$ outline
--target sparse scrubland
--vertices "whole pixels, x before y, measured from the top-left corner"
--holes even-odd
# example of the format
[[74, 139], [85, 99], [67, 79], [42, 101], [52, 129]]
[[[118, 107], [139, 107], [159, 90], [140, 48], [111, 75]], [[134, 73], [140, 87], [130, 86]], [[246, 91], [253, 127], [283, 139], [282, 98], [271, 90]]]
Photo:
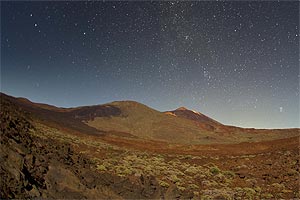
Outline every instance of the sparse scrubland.
[[138, 138], [115, 133], [100, 136], [92, 134], [84, 134], [77, 130], [55, 124], [50, 124], [40, 119], [16, 105], [8, 99], [1, 98], [1, 151], [0, 176], [1, 198], [72, 198], [155, 199], [163, 198], [168, 199], [288, 199], [299, 198], [299, 137], [288, 138], [267, 142], [235, 144], [201, 145], [192, 145], [169, 143]]

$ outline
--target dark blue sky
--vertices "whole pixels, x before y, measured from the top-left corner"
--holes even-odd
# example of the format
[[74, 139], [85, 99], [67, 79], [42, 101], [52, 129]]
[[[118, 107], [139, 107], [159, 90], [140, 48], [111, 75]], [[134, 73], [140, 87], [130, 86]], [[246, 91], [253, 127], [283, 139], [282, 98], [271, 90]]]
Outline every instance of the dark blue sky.
[[299, 127], [299, 1], [277, 2], [272, 1], [258, 2], [180, 2], [175, 1], [167, 2], [125, 2], [111, 1], [99, 2], [29, 2], [1, 2], [1, 91], [11, 95], [26, 97], [33, 101], [65, 107], [105, 103], [117, 100], [135, 100], [161, 111], [170, 110], [183, 106], [199, 111], [223, 123], [246, 127], [269, 128]]

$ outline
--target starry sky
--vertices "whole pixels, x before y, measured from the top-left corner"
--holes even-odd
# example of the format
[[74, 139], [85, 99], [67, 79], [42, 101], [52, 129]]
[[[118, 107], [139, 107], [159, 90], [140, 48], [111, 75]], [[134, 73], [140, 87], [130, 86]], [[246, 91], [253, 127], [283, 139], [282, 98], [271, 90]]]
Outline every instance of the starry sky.
[[172, 110], [182, 106], [201, 112], [225, 124], [244, 127], [271, 128], [299, 127], [299, 1], [278, 2], [273, 1], [255, 2], [235, 1], [231, 2], [193, 1], [142, 1], [138, 2], [128, 1], [112, 1], [64, 2], [10, 1], [1, 3], [1, 91], [10, 95], [26, 97], [33, 101], [46, 103], [62, 107], [70, 107], [105, 103], [117, 100], [132, 100], [140, 102], [160, 111]]

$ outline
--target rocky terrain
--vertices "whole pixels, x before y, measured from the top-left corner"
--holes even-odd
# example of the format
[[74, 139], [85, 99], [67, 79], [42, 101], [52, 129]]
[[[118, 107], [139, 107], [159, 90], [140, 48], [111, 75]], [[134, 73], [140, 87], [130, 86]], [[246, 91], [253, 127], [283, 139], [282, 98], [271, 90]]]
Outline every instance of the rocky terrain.
[[45, 128], [45, 133], [41, 133], [40, 130], [35, 128], [28, 119], [28, 114], [4, 99], [2, 99], [1, 106], [1, 149], [0, 153], [1, 157], [0, 172], [1, 177], [0, 182], [1, 189], [0, 193], [2, 198], [70, 198], [111, 198], [115, 199], [124, 198], [133, 198], [137, 199], [144, 198], [172, 198], [176, 191], [175, 187], [171, 190], [167, 190], [160, 186], [154, 176], [142, 175], [131, 179], [107, 172], [103, 173], [96, 164], [95, 160], [91, 159], [83, 153], [76, 150], [71, 142], [52, 135], [47, 136], [47, 128]]
[[[18, 99], [1, 94], [0, 177], [0, 198], [49, 198], [132, 199], [244, 199], [291, 199], [300, 198], [299, 187], [299, 129], [277, 130], [256, 130], [225, 126], [205, 116], [200, 115], [192, 111], [181, 109], [167, 113], [161, 113], [147, 108], [139, 115], [140, 109], [146, 107], [130, 102], [125, 104], [115, 103], [93, 107], [85, 107], [69, 109], [58, 108], [41, 104], [35, 104], [24, 99]], [[153, 117], [161, 117], [167, 121], [162, 122], [156, 121], [156, 125], [164, 126], [174, 118], [180, 122], [186, 122], [188, 127], [197, 126], [204, 133], [199, 138], [207, 137], [207, 134], [223, 137], [230, 135], [230, 141], [236, 138], [234, 142], [230, 143], [226, 142], [220, 143], [218, 138], [214, 140], [208, 137], [203, 143], [199, 142], [189, 143], [181, 142], [181, 138], [176, 142], [169, 142], [161, 136], [157, 141], [152, 135], [147, 139], [146, 133], [138, 134], [138, 125], [129, 128], [130, 123], [140, 118], [141, 123]], [[125, 122], [120, 123], [118, 129], [109, 128], [108, 124], [112, 125], [120, 122], [122, 118], [126, 118]], [[247, 135], [249, 141], [240, 142], [240, 134]], [[149, 123], [144, 129], [151, 130]], [[98, 119], [106, 122], [102, 126]], [[123, 131], [127, 128], [135, 131]], [[146, 119], [141, 117], [147, 113]], [[98, 125], [90, 126], [93, 122]]]

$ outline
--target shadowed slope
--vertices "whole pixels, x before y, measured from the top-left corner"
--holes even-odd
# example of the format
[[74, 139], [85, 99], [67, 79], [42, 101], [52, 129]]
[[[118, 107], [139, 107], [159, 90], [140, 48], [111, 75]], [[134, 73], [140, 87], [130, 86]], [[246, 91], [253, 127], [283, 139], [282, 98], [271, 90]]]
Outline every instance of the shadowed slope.
[[195, 126], [193, 122], [185, 119], [175, 118], [150, 108], [142, 104], [136, 102], [130, 101], [121, 101], [117, 102], [114, 102], [106, 105], [114, 106], [120, 109], [122, 114], [118, 116], [113, 116], [109, 118], [105, 117], [97, 117], [93, 120], [87, 122], [88, 125], [107, 132], [114, 131], [126, 132], [136, 136], [140, 138], [146, 139], [159, 140], [173, 142], [178, 142], [189, 143], [195, 141], [202, 130]]
[[299, 129], [266, 130], [252, 129], [246, 129], [223, 125], [216, 121], [200, 113], [182, 108], [172, 111], [164, 113], [155, 110], [137, 102], [131, 101], [119, 101], [101, 105], [77, 107], [78, 108], [58, 108], [50, 105], [34, 103], [26, 99], [20, 98], [15, 98], [1, 93], [1, 101], [4, 99], [20, 107], [24, 110], [30, 113], [33, 119], [48, 126], [66, 130], [70, 132], [74, 132], [100, 135], [98, 134], [112, 135], [131, 138], [138, 138], [142, 140], [146, 140], [163, 141], [169, 143], [196, 144], [230, 143], [253, 142], [257, 142], [267, 140], [271, 140], [295, 136], [299, 136]]
[[46, 104], [34, 103], [24, 98], [17, 98], [10, 96], [1, 93], [0, 96], [1, 102], [6, 101], [10, 102], [15, 105], [18, 106], [28, 113], [30, 113], [33, 118], [46, 124], [57, 127], [62, 127], [67, 129], [74, 130], [84, 133], [93, 134], [99, 134], [104, 133], [92, 127], [86, 125], [83, 121], [86, 120], [92, 120], [98, 116], [106, 116], [119, 115], [121, 111], [116, 108], [109, 106], [90, 106], [75, 108], [58, 108], [54, 106], [48, 105]]

